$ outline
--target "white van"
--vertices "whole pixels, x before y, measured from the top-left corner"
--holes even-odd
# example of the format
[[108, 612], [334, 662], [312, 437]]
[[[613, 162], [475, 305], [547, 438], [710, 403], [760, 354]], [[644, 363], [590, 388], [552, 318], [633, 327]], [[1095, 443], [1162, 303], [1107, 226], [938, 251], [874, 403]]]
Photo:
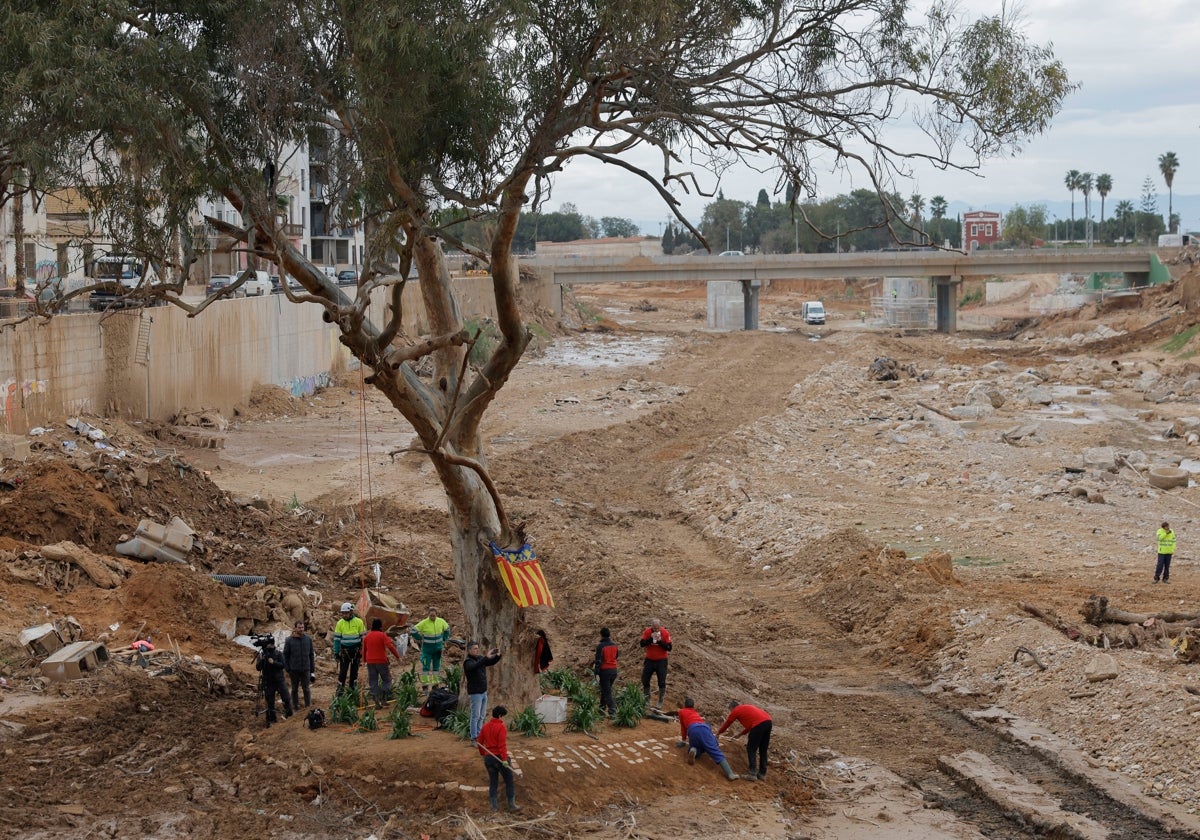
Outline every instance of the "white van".
[[818, 324], [822, 325], [826, 323], [826, 317], [822, 302], [816, 301], [812, 301], [803, 303], [802, 314], [805, 323], [811, 325]]
[[264, 271], [253, 271], [241, 288], [244, 292], [246, 296], [266, 296], [272, 294], [273, 288], [268, 272]]
[[1197, 242], [1197, 237], [1192, 234], [1163, 234], [1158, 237], [1158, 248], [1184, 247]]

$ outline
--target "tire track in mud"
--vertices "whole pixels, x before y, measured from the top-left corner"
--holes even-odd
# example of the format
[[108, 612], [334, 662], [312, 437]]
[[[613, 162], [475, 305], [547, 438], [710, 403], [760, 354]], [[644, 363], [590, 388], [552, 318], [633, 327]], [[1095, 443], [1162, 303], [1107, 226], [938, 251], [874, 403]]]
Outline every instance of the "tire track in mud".
[[[882, 666], [864, 656], [853, 639], [802, 603], [798, 593], [755, 578], [750, 564], [692, 527], [664, 489], [670, 472], [691, 458], [715, 457], [722, 441], [745, 424], [783, 410], [790, 387], [826, 361], [805, 350], [803, 337], [756, 334], [697, 341], [688, 353], [647, 375], [692, 388], [680, 401], [622, 425], [560, 438], [528, 454], [525, 465], [507, 464], [501, 475], [514, 470], [527, 504], [546, 518], [563, 516], [541, 501], [565, 493], [555, 482], [567, 465], [604, 465], [570, 488], [575, 504], [568, 528], [584, 540], [610, 546], [612, 567], [635, 590], [659, 606], [677, 638], [668, 698], [678, 701], [686, 689], [708, 708], [751, 691], [772, 711], [777, 723], [776, 750], [806, 756], [822, 748], [871, 760], [922, 790], [928, 804], [952, 811], [990, 838], [1024, 838], [1031, 830], [1007, 817], [1000, 807], [959, 786], [937, 769], [937, 758], [973, 749], [1039, 786], [1067, 808], [1104, 824], [1114, 837], [1148, 840], [1168, 835], [1166, 830], [1023, 746], [963, 717], [954, 705], [923, 695], [906, 680], [911, 674]], [[630, 533], [642, 535], [631, 548]]]

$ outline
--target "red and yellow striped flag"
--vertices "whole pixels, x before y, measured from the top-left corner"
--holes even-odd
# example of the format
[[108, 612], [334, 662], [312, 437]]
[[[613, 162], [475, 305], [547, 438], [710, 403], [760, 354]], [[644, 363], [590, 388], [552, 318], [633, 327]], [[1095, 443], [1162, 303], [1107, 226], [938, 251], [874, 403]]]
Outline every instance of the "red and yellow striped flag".
[[554, 601], [539, 563], [531, 546], [526, 542], [519, 551], [507, 551], [500, 548], [493, 541], [491, 545], [501, 578], [515, 603], [522, 608], [534, 605], [543, 605], [554, 608]]

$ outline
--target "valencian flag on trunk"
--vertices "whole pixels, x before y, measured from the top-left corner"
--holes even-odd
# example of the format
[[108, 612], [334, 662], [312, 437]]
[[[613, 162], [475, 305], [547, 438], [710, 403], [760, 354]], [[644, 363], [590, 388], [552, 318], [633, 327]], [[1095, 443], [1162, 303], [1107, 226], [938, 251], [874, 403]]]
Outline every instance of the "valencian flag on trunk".
[[526, 543], [518, 551], [506, 551], [491, 541], [490, 545], [496, 560], [501, 578], [514, 601], [517, 605], [524, 608], [533, 605], [542, 605], [554, 607], [554, 601], [539, 563], [530, 544]]

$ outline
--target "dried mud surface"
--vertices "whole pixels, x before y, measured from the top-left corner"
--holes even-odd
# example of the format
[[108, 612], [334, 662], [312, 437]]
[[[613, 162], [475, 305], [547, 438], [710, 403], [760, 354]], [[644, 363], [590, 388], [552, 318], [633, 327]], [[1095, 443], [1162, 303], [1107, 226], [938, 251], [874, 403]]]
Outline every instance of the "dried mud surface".
[[[1155, 491], [1136, 470], [1087, 468], [1084, 451], [1101, 446], [1157, 464], [1195, 453], [1164, 432], [1174, 420], [1199, 414], [1188, 345], [1164, 349], [1164, 342], [1193, 324], [1171, 286], [1146, 293], [1138, 308], [1107, 312], [1101, 307], [957, 336], [904, 335], [860, 319], [860, 301], [825, 298], [832, 318], [824, 328], [803, 327], [799, 303], [824, 289], [796, 282], [766, 292], [759, 334], [704, 332], [702, 292], [668, 287], [590, 287], [577, 300], [612, 328], [571, 333], [522, 365], [484, 421], [493, 472], [514, 518], [528, 523], [558, 605], [530, 616], [549, 631], [559, 665], [585, 669], [600, 625], [622, 645], [622, 682], [638, 678], [637, 634], [650, 616], [660, 616], [675, 635], [668, 703], [690, 693], [713, 722], [731, 697], [751, 698], [775, 717], [770, 782], [728, 784], [709, 762], [683, 763], [670, 725], [647, 721], [633, 731], [602, 727], [597, 741], [552, 725], [549, 739], [510, 738], [521, 765], [522, 815], [491, 815], [478, 755], [467, 745], [418, 721], [417, 738], [302, 727], [298, 716], [266, 731], [255, 717], [252, 653], [226, 639], [228, 629], [286, 624], [280, 598], [295, 593], [318, 641], [317, 702], [326, 703], [335, 674], [326, 641], [337, 605], [374, 575], [358, 558], [379, 563], [381, 585], [416, 611], [435, 603], [459, 628], [443, 498], [427, 463], [403, 450], [412, 434], [384, 402], [349, 379], [297, 405], [284, 393], [256, 392], [217, 451], [164, 444], [143, 427], [95, 417], [110, 449], [98, 449], [63, 425], [33, 439], [34, 455], [0, 470], [0, 741], [8, 768], [0, 779], [0, 823], [6, 835], [29, 837], [763, 837], [980, 837], [971, 823], [921, 801], [920, 783], [936, 774], [936, 757], [972, 748], [971, 735], [937, 725], [927, 703], [969, 712], [998, 706], [1043, 724], [1101, 767], [1186, 816], [1196, 809], [1200, 774], [1192, 741], [1194, 671], [1160, 643], [1113, 649], [1118, 678], [1090, 684], [1086, 665], [1098, 653], [1020, 610], [1028, 602], [1080, 625], [1079, 606], [1093, 592], [1132, 612], [1187, 611], [1198, 601], [1196, 488]], [[179, 514], [198, 535], [189, 567], [124, 560], [128, 573], [109, 589], [40, 556], [40, 546], [69, 540], [104, 555], [144, 517], [162, 522]], [[47, 684], [15, 641], [21, 628], [68, 616], [114, 651], [114, 661], [87, 680]], [[1151, 585], [1154, 527], [1167, 517], [1181, 536], [1170, 587]], [[1003, 395], [1003, 405], [966, 421], [946, 417], [981, 382]], [[868, 380], [869, 365], [883, 355], [916, 372], [889, 383]], [[210, 579], [210, 573], [266, 575], [269, 586], [232, 589]], [[162, 650], [143, 667], [126, 652], [131, 640], [149, 635]], [[1030, 396], [1029, 370], [1054, 397], [1048, 406]], [[291, 559], [300, 546], [321, 564], [311, 573]], [[735, 769], [746, 764], [740, 741], [725, 742]], [[1009, 313], [960, 312], [960, 323]], [[1045, 670], [1013, 651], [1034, 650]], [[1078, 484], [1103, 498], [1071, 495]]]

